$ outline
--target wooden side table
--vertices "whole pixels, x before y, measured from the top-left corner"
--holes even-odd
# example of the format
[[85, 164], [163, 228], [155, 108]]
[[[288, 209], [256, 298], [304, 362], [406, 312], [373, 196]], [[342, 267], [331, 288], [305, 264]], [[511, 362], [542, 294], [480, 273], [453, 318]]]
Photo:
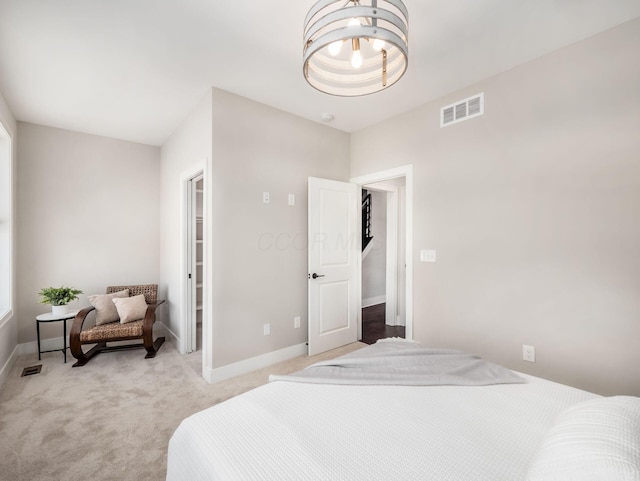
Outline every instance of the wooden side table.
[[[36, 316], [37, 326], [38, 356], [38, 359], [41, 360], [41, 354], [43, 353], [61, 351], [64, 353], [64, 363], [67, 363], [67, 336], [66, 321], [75, 317], [79, 310], [71, 311], [64, 314], [55, 315], [50, 312]], [[41, 350], [40, 329], [40, 323], [58, 322], [62, 320], [63, 326], [63, 348], [44, 351]]]

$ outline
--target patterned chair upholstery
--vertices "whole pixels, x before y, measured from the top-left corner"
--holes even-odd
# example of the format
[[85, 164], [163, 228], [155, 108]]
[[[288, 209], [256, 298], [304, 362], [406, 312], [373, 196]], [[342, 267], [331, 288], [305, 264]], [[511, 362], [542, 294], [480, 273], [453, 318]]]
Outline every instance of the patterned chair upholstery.
[[[79, 311], [74, 319], [70, 334], [70, 353], [78, 360], [72, 367], [83, 366], [98, 353], [126, 349], [144, 347], [147, 352], [145, 358], [153, 358], [166, 339], [160, 336], [153, 342], [153, 325], [155, 321], [155, 310], [164, 300], [157, 301], [157, 291], [158, 287], [155, 283], [149, 285], [115, 286], [108, 286], [105, 293], [109, 294], [128, 289], [130, 296], [144, 294], [147, 307], [144, 319], [124, 324], [118, 321], [96, 326], [83, 330], [83, 326], [89, 313], [93, 311], [95, 307], [88, 307]], [[122, 345], [108, 346], [107, 342], [131, 340], [141, 339], [143, 343], [137, 343]], [[85, 353], [82, 349], [82, 345], [95, 344], [95, 346]]]

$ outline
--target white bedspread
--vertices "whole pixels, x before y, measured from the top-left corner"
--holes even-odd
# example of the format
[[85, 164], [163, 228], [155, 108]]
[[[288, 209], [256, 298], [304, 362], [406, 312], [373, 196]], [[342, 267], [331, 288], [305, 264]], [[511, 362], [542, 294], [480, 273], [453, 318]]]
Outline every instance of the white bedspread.
[[526, 375], [527, 384], [505, 384], [489, 386], [354, 386], [273, 382], [196, 414], [184, 420], [172, 437], [169, 446], [167, 481], [225, 480], [350, 480], [518, 481], [523, 479], [538, 446], [558, 413], [570, 405], [598, 396], [582, 391]]

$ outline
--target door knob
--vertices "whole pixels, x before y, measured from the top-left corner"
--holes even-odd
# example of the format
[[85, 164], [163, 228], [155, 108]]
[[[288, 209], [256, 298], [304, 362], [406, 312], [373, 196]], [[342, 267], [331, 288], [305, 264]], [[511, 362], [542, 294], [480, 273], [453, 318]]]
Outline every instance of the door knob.
[[316, 279], [320, 277], [324, 277], [324, 275], [318, 275], [317, 273], [313, 273], [311, 277], [314, 279]]

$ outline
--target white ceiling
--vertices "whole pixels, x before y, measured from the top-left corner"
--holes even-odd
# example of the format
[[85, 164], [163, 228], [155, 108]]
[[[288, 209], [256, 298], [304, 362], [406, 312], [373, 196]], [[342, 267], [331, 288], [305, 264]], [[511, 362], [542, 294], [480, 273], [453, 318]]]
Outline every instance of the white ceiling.
[[640, 0], [404, 0], [410, 13], [409, 68], [403, 79], [386, 91], [361, 98], [339, 98], [321, 94], [308, 85], [302, 76], [302, 26], [305, 14], [315, 0], [0, 0], [0, 88], [18, 120], [160, 146], [212, 86], [232, 92], [318, 122], [323, 112], [335, 115], [331, 126], [351, 133], [549, 52], [640, 16]]

